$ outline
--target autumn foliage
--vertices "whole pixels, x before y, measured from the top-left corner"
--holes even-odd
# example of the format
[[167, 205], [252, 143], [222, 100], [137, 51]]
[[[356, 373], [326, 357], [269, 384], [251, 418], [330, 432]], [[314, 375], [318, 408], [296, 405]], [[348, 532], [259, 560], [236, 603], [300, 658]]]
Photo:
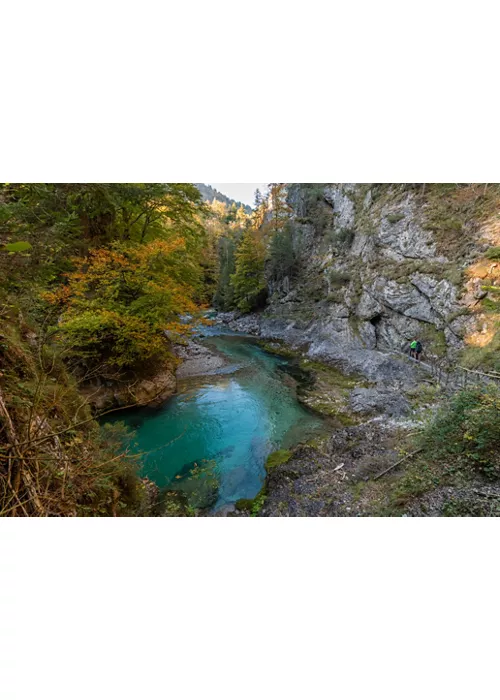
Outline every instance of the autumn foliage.
[[79, 357], [86, 367], [102, 363], [118, 368], [131, 368], [139, 363], [164, 356], [168, 349], [165, 331], [179, 329], [179, 314], [196, 312], [196, 305], [193, 300], [195, 293], [193, 286], [183, 280], [189, 276], [189, 260], [184, 239], [179, 236], [168, 240], [156, 240], [143, 245], [116, 243], [110, 247], [90, 250], [87, 257], [73, 260], [76, 270], [68, 275], [66, 283], [54, 290], [43, 295], [46, 301], [59, 307], [58, 337], [68, 346], [68, 353]]
[[119, 428], [99, 425], [88, 398], [105, 383], [120, 387], [162, 371], [172, 362], [170, 333], [187, 331], [184, 314], [194, 314], [204, 299], [205, 208], [196, 187], [187, 183], [110, 184], [41, 184], [0, 185], [0, 436], [0, 515], [122, 515], [151, 514], [155, 495], [138, 476], [139, 462], [130, 449], [132, 436]]

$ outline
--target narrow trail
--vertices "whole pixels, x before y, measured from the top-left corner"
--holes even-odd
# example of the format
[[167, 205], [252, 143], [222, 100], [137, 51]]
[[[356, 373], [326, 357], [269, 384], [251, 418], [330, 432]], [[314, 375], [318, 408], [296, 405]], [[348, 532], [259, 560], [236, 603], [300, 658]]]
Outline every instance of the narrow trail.
[[466, 389], [466, 388], [479, 385], [492, 384], [500, 385], [500, 374], [482, 372], [451, 363], [446, 359], [434, 361], [420, 361], [410, 357], [408, 354], [400, 351], [391, 351], [391, 355], [405, 358], [408, 362], [413, 363], [426, 372], [434, 381], [445, 389], [451, 390]]

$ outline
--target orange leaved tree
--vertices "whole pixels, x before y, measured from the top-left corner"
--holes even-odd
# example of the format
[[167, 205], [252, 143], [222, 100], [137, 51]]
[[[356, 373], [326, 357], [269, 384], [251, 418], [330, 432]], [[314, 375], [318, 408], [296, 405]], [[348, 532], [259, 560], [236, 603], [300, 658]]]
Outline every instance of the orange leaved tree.
[[86, 258], [73, 260], [77, 270], [68, 275], [66, 284], [44, 295], [45, 300], [59, 308], [60, 312], [56, 335], [68, 347], [68, 355], [76, 359], [81, 368], [87, 371], [97, 367], [107, 371], [111, 369], [133, 369], [150, 361], [167, 357], [169, 344], [165, 332], [180, 330], [180, 315], [196, 312], [193, 264], [187, 252], [184, 237], [175, 237], [168, 240], [158, 239], [143, 245], [116, 243], [109, 247], [91, 250]]

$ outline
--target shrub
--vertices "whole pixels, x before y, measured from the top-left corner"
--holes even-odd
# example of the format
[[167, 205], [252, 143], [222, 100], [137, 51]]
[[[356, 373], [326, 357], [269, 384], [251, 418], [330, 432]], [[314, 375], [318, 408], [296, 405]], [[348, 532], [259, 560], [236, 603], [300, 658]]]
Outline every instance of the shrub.
[[[500, 313], [500, 300], [494, 299], [487, 297], [482, 300], [482, 305], [483, 309], [489, 312], [496, 313]], [[500, 289], [498, 289], [499, 294], [500, 293]]]
[[36, 338], [32, 328], [23, 325], [19, 330], [2, 317], [0, 346], [0, 516], [25, 515], [45, 516], [134, 515], [141, 509], [145, 494], [142, 483], [138, 477], [138, 458], [131, 453], [130, 446], [134, 436], [121, 425], [100, 427], [92, 418], [88, 404], [79, 392], [77, 382], [52, 346], [44, 344], [42, 333]]
[[67, 342], [67, 355], [76, 357], [88, 367], [101, 362], [107, 362], [119, 368], [128, 368], [156, 357], [159, 359], [167, 356], [167, 345], [163, 333], [146, 322], [136, 317], [105, 310], [97, 312], [86, 311], [61, 323], [59, 327], [60, 332]]
[[251, 499], [239, 499], [235, 505], [238, 510], [247, 512], [253, 517], [257, 516], [262, 509], [265, 503], [266, 499], [266, 494], [264, 489], [259, 492], [255, 498]]
[[443, 504], [442, 511], [442, 515], [446, 517], [491, 517], [500, 515], [500, 501], [496, 499], [481, 498], [480, 496], [471, 496], [463, 498], [451, 497]]
[[305, 209], [305, 220], [313, 225], [318, 234], [325, 234], [326, 231], [333, 226], [335, 215], [332, 207], [325, 201], [325, 184], [319, 183], [308, 183], [300, 185]]
[[339, 243], [347, 248], [351, 246], [355, 236], [355, 230], [348, 228], [344, 228], [339, 231], [337, 235], [337, 239]]
[[328, 274], [329, 281], [332, 288], [340, 288], [345, 285], [349, 282], [351, 278], [348, 273], [336, 270], [331, 270]]
[[425, 454], [440, 459], [448, 460], [452, 456], [459, 461], [460, 465], [491, 478], [500, 478], [500, 389], [494, 385], [458, 392], [446, 406], [441, 409], [425, 431], [421, 439]]
[[465, 366], [471, 368], [477, 368], [485, 372], [492, 371], [500, 372], [500, 330], [497, 330], [491, 341], [486, 345], [482, 347], [469, 346], [464, 351], [462, 357], [462, 361]]
[[394, 224], [404, 219], [404, 215], [402, 214], [389, 214], [386, 218], [389, 223]]
[[497, 247], [490, 247], [487, 252], [486, 250], [485, 256], [489, 259], [494, 260], [500, 260], [500, 246], [495, 246]]

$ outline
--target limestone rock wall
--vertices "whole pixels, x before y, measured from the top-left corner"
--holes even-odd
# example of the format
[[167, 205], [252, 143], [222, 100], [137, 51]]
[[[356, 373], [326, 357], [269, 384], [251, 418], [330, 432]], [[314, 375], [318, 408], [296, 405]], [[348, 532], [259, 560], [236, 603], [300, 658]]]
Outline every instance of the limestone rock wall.
[[475, 280], [468, 271], [489, 245], [484, 238], [484, 222], [476, 212], [481, 197], [472, 198], [468, 209], [453, 200], [460, 217], [437, 188], [426, 192], [424, 186], [335, 184], [318, 185], [294, 185], [290, 187], [289, 203], [294, 213], [293, 242], [299, 261], [297, 274], [284, 285], [275, 286], [266, 315], [272, 325], [281, 322], [291, 335], [298, 333], [312, 343], [312, 355], [318, 347], [322, 355], [339, 356], [366, 349], [406, 351], [412, 339], [419, 336], [429, 357], [452, 357], [462, 348], [465, 336], [473, 331], [478, 322], [473, 312], [481, 289], [481, 280]]

